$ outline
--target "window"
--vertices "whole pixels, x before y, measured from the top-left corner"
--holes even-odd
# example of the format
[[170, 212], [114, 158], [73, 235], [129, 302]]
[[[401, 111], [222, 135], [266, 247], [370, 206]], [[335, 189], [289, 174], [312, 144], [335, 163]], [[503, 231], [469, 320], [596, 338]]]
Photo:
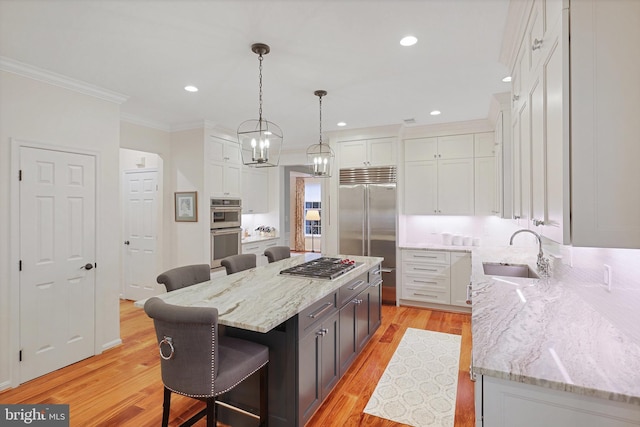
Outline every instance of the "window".
[[[305, 234], [309, 235], [313, 234], [314, 235], [322, 235], [321, 228], [321, 220], [316, 221], [314, 220], [305, 220]], [[320, 214], [320, 218], [322, 215], [321, 202], [317, 201], [312, 202], [309, 201], [305, 202], [304, 216], [306, 219], [307, 211], [310, 210], [317, 210]]]

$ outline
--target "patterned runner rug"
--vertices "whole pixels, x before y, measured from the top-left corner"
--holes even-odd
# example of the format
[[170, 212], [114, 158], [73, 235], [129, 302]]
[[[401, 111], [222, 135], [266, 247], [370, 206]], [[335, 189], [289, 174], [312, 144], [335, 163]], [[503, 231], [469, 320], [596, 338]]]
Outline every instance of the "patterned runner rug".
[[454, 427], [461, 336], [431, 331], [408, 328], [393, 355], [364, 410], [365, 413], [416, 427], [430, 426], [445, 427]]

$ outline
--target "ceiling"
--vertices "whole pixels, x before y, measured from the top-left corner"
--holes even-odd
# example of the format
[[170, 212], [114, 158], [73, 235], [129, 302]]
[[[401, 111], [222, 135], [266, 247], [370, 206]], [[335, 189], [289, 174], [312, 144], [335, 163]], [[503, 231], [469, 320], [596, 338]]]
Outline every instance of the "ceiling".
[[[501, 81], [508, 71], [498, 60], [510, 0], [154, 0], [0, 0], [0, 55], [128, 96], [120, 109], [126, 119], [144, 121], [164, 130], [178, 129], [204, 119], [235, 132], [240, 122], [258, 117], [258, 56], [250, 50], [251, 43], [263, 42], [272, 48], [263, 61], [263, 117], [278, 124], [284, 132], [284, 143], [292, 147], [304, 147], [319, 140], [319, 106], [314, 91], [321, 88], [329, 92], [322, 102], [323, 131], [338, 130], [337, 121], [347, 122], [347, 129], [399, 124], [414, 118], [416, 126], [487, 118], [491, 95], [509, 90], [509, 84]], [[416, 36], [419, 42], [411, 47], [400, 47], [399, 40], [408, 33]], [[198, 93], [185, 92], [185, 85], [197, 85]], [[442, 110], [441, 116], [430, 116], [429, 111]]]

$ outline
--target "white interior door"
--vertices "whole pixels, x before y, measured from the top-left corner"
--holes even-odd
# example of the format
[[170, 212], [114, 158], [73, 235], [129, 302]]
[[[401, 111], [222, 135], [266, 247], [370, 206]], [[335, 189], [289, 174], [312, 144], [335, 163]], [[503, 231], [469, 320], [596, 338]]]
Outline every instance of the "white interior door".
[[95, 194], [96, 190], [95, 157], [90, 155], [25, 147], [20, 147], [20, 256], [21, 264], [19, 297], [20, 301], [20, 338], [21, 359], [19, 379], [21, 383], [94, 355], [95, 337], [95, 247], [96, 223]]
[[164, 292], [164, 287], [156, 283], [157, 269], [157, 246], [158, 234], [157, 229], [158, 207], [158, 172], [154, 170], [124, 172], [124, 244], [125, 249], [123, 265], [124, 275], [124, 298], [132, 300], [138, 300], [150, 297]]

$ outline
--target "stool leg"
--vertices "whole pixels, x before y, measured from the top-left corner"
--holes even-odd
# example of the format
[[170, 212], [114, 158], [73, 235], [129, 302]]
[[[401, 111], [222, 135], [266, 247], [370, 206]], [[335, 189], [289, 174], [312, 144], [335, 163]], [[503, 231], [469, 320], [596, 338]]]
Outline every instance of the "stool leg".
[[268, 427], [268, 420], [269, 416], [268, 411], [268, 363], [260, 369], [260, 427]]
[[163, 410], [162, 427], [168, 427], [168, 424], [170, 407], [171, 391], [167, 388], [165, 386], [164, 391]]
[[208, 427], [215, 427], [217, 424], [216, 403], [216, 399], [214, 398], [208, 398], [206, 402], [207, 403], [206, 414], [207, 422], [206, 420], [207, 426]]

